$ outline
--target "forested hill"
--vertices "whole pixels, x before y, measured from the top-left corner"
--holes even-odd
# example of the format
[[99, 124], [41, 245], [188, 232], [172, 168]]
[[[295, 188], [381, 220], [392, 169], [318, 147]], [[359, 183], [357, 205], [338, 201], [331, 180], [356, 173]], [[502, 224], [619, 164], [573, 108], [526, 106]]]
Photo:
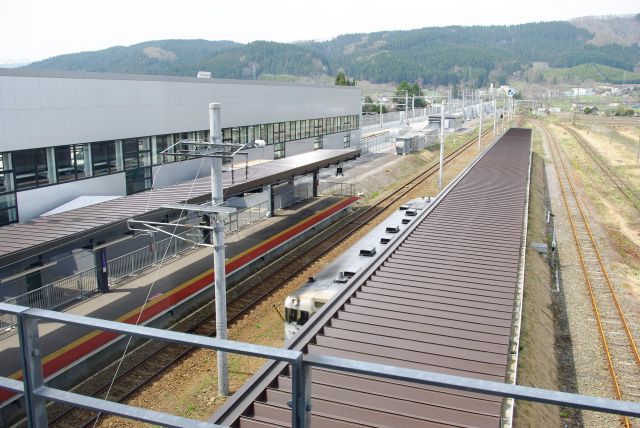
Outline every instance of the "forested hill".
[[[211, 71], [215, 78], [256, 79], [266, 74], [304, 76], [333, 75], [342, 68], [349, 77], [378, 83], [423, 80], [425, 84], [449, 85], [463, 82], [470, 85], [484, 85], [489, 82], [504, 83], [511, 74], [525, 74], [532, 63], [546, 63], [552, 67], [570, 67], [583, 64], [598, 64], [632, 72], [640, 67], [640, 44], [594, 44], [596, 34], [567, 22], [548, 22], [507, 26], [437, 27], [403, 31], [391, 31], [343, 35], [326, 42], [307, 42], [292, 44], [261, 41], [244, 44], [227, 41], [181, 40], [151, 41], [127, 47], [115, 47], [99, 51], [64, 55], [31, 64], [28, 68], [195, 76], [198, 70]], [[626, 18], [634, 25], [640, 25], [640, 15]]]

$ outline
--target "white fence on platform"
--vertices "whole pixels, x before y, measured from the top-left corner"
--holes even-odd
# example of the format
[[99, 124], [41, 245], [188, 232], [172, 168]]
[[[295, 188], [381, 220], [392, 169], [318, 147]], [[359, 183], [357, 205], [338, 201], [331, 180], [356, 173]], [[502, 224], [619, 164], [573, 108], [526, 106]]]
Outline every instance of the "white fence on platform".
[[[98, 291], [97, 275], [96, 268], [94, 267], [74, 274], [15, 297], [8, 298], [2, 303], [20, 305], [43, 309], [56, 309], [82, 299]], [[169, 237], [108, 261], [108, 281], [110, 287], [114, 287], [119, 283], [128, 278], [155, 265], [164, 258], [170, 258], [195, 248], [197, 244], [185, 240]], [[259, 204], [239, 210], [229, 216], [229, 220], [225, 224], [225, 232], [230, 233], [247, 226], [267, 217], [269, 205], [266, 201]], [[0, 331], [14, 327], [16, 323], [15, 317], [9, 314], [1, 314], [0, 319]], [[178, 235], [198, 243], [202, 242], [203, 236], [201, 230], [189, 230]], [[299, 194], [304, 193], [300, 189]]]

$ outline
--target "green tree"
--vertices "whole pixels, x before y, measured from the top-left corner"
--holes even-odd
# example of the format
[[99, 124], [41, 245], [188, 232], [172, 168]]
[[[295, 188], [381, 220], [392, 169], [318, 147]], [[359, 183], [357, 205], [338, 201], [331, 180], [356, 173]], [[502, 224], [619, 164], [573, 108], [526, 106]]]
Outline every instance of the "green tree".
[[[371, 113], [376, 114], [380, 113], [380, 108], [379, 104], [375, 103], [371, 96], [365, 96], [364, 104], [363, 104], [362, 108], [362, 112], [365, 113]], [[386, 107], [387, 106], [382, 105], [382, 113], [387, 113], [388, 111]]]
[[409, 106], [410, 108], [413, 98], [413, 96], [417, 97], [414, 103], [415, 108], [422, 108], [428, 104], [423, 97], [424, 93], [421, 89], [417, 83], [410, 84], [406, 81], [402, 81], [396, 88], [394, 102], [397, 106], [397, 110], [405, 110], [405, 104], [407, 93], [409, 100]]
[[355, 79], [351, 80], [348, 79], [343, 71], [339, 71], [337, 74], [335, 81], [335, 85], [346, 86], [354, 86], [356, 85], [356, 81]]
[[634, 110], [623, 105], [619, 105], [616, 109], [616, 110], [614, 114], [616, 116], [633, 116], [634, 114]]

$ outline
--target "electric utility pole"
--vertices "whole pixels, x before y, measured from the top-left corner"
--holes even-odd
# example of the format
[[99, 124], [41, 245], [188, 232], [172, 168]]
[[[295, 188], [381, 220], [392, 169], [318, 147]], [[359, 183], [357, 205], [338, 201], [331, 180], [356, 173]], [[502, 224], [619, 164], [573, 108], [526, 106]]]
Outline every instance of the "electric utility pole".
[[439, 167], [438, 186], [439, 191], [443, 190], [442, 189], [443, 175], [443, 170], [444, 162], [443, 164], [444, 154], [444, 131], [445, 109], [445, 99], [443, 99], [441, 105], [441, 118], [440, 141]]
[[478, 142], [478, 153], [482, 152], [481, 151], [481, 147], [482, 129], [483, 109], [483, 101], [484, 100], [480, 99], [479, 119], [479, 123]]
[[[224, 236], [224, 222], [221, 216], [213, 216], [213, 244], [215, 300], [216, 332], [216, 338], [226, 340], [227, 336], [226, 290], [225, 255]], [[222, 157], [211, 156], [211, 172], [212, 206], [222, 205], [223, 200], [222, 163]], [[222, 143], [221, 126], [221, 103], [209, 103], [210, 143], [216, 145]], [[217, 350], [218, 388], [219, 395], [228, 396], [228, 379], [227, 352]]]

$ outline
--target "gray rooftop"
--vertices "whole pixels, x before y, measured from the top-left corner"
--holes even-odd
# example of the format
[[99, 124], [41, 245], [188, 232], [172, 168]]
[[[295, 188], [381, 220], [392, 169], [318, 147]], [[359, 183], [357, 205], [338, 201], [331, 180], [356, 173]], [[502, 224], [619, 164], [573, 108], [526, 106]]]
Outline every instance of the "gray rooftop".
[[[99, 240], [109, 239], [127, 231], [126, 223], [128, 218], [144, 219], [157, 218], [169, 213], [171, 210], [160, 208], [168, 204], [183, 203], [197, 204], [210, 201], [211, 179], [207, 176], [195, 180], [159, 189], [152, 190], [45, 217], [41, 217], [22, 223], [8, 225], [0, 228], [0, 267], [56, 249], [71, 249], [88, 245]], [[340, 150], [319, 150], [251, 166], [249, 178], [245, 180], [243, 170], [235, 171], [235, 179], [232, 184], [230, 173], [226, 172], [223, 178], [224, 195], [230, 196], [271, 184], [276, 184], [287, 181], [296, 176], [303, 175], [359, 156], [360, 149], [344, 149]]]

